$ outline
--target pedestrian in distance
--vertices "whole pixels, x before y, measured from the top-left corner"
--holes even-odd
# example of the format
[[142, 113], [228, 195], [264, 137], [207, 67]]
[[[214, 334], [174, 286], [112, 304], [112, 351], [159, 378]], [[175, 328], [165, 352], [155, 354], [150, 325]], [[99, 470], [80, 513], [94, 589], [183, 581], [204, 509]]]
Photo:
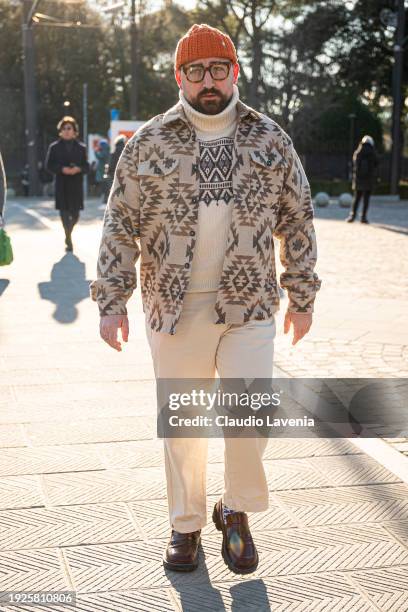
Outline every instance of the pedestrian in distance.
[[96, 161], [91, 161], [88, 176], [88, 185], [90, 189], [90, 192], [92, 196], [96, 195], [96, 165], [97, 165]]
[[346, 220], [349, 223], [355, 220], [361, 199], [363, 197], [363, 209], [361, 219], [361, 223], [368, 223], [367, 214], [369, 206], [370, 197], [375, 183], [378, 164], [378, 160], [374, 145], [374, 141], [371, 136], [365, 135], [359, 144], [353, 155], [353, 169], [352, 188], [355, 193], [350, 214]]
[[6, 176], [2, 156], [0, 151], [0, 266], [9, 265], [13, 260], [13, 250], [11, 245], [11, 241], [5, 230], [4, 216], [7, 193], [7, 187]]
[[2, 156], [0, 150], [0, 228], [2, 225], [2, 218], [4, 213], [6, 198], [7, 189], [6, 176]]
[[[284, 326], [286, 334], [293, 325], [295, 345], [311, 328], [314, 297], [321, 284], [314, 270], [317, 256], [310, 186], [291, 139], [276, 122], [239, 100], [237, 54], [231, 38], [216, 28], [195, 24], [177, 43], [174, 68], [180, 96], [176, 105], [144, 124], [128, 141], [119, 160], [104, 217], [96, 280], [91, 283], [91, 296], [99, 304], [101, 339], [120, 352], [119, 329], [123, 341], [128, 342], [129, 328], [126, 304], [136, 286], [136, 262], [141, 256], [141, 288], [146, 329], [158, 385], [163, 383], [162, 391], [184, 379], [206, 379], [213, 383], [217, 370], [221, 380], [271, 379], [275, 328], [274, 314], [279, 306], [279, 292], [275, 264], [273, 235], [281, 241], [280, 258], [285, 269], [279, 280], [288, 293], [289, 301]], [[250, 531], [247, 513], [267, 510], [270, 496], [262, 460], [268, 437], [225, 437], [225, 490], [213, 509], [213, 521], [222, 535], [222, 558], [231, 571], [244, 574], [255, 571], [259, 555]], [[178, 572], [197, 569], [201, 530], [207, 522], [206, 495], [207, 437], [163, 436], [171, 533], [163, 558], [164, 567]]]
[[110, 157], [106, 175], [106, 179], [104, 193], [104, 203], [107, 203], [108, 196], [113, 183], [115, 171], [121, 154], [124, 148], [127, 141], [127, 137], [123, 134], [119, 134], [116, 138], [114, 142], [114, 150]]
[[59, 211], [65, 234], [66, 251], [73, 251], [72, 236], [72, 231], [79, 218], [80, 210], [84, 209], [83, 175], [89, 171], [89, 165], [87, 159], [86, 146], [78, 140], [79, 129], [76, 120], [72, 117], [65, 115], [57, 125], [59, 139], [50, 145], [46, 156], [45, 168], [55, 176], [55, 207]]
[[96, 170], [95, 175], [96, 189], [96, 193], [98, 197], [102, 197], [102, 201], [104, 199], [105, 183], [105, 171], [108, 164], [110, 155], [109, 144], [106, 139], [102, 139], [95, 145], [94, 152], [96, 159]]

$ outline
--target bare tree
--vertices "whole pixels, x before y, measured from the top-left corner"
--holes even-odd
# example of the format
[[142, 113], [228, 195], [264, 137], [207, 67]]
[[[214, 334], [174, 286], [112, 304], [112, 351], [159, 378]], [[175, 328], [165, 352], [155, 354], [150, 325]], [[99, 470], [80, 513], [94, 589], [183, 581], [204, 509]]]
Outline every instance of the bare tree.
[[260, 88], [262, 80], [262, 71], [264, 60], [264, 47], [270, 34], [267, 26], [271, 16], [278, 10], [278, 0], [220, 0], [216, 2], [212, 0], [201, 0], [198, 4], [197, 15], [202, 11], [212, 17], [211, 22], [222, 27], [227, 34], [231, 37], [237, 49], [242, 50], [245, 57], [241, 63], [241, 74], [248, 103], [255, 107], [259, 107], [260, 101]]

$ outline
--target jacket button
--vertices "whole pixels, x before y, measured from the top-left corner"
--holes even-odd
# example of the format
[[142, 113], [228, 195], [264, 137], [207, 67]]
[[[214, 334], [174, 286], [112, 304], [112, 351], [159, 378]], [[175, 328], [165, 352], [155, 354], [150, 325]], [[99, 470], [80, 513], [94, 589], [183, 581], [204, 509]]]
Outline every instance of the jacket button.
[[190, 231], [190, 236], [195, 236], [196, 232], [193, 230]]
[[184, 266], [187, 270], [190, 266], [190, 264], [189, 263], [185, 263]]
[[197, 172], [198, 168], [198, 164], [193, 164], [192, 167], [193, 172]]
[[192, 199], [192, 203], [194, 203], [194, 204], [198, 202], [198, 198], [197, 197], [193, 197]]
[[272, 161], [271, 160], [267, 160], [267, 165], [270, 166], [272, 165]]

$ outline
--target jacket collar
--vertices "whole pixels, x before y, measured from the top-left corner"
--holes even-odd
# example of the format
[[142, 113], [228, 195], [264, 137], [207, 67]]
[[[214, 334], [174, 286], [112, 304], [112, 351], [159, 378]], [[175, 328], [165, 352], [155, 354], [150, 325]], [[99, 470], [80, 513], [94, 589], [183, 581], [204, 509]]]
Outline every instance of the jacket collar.
[[[162, 124], [165, 125], [178, 121], [182, 121], [188, 125], [190, 125], [185, 113], [183, 107], [182, 103], [180, 101], [172, 107], [163, 115]], [[262, 117], [261, 113], [248, 106], [240, 100], [237, 103], [237, 108], [238, 112], [239, 122], [246, 120], [251, 120], [260, 121]]]

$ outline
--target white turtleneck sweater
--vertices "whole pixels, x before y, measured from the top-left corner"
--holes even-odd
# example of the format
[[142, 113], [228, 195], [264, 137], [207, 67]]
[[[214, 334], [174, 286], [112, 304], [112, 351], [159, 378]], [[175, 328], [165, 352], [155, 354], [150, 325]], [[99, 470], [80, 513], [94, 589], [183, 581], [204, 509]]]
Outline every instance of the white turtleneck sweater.
[[200, 148], [200, 195], [197, 238], [193, 257], [190, 282], [186, 292], [196, 292], [217, 291], [221, 275], [225, 253], [233, 203], [232, 180], [232, 155], [235, 129], [237, 124], [237, 112], [236, 105], [239, 98], [238, 87], [233, 85], [233, 95], [228, 105], [222, 112], [215, 115], [207, 115], [199, 112], [192, 108], [185, 98], [180, 89], [179, 96], [187, 117], [195, 129]]

